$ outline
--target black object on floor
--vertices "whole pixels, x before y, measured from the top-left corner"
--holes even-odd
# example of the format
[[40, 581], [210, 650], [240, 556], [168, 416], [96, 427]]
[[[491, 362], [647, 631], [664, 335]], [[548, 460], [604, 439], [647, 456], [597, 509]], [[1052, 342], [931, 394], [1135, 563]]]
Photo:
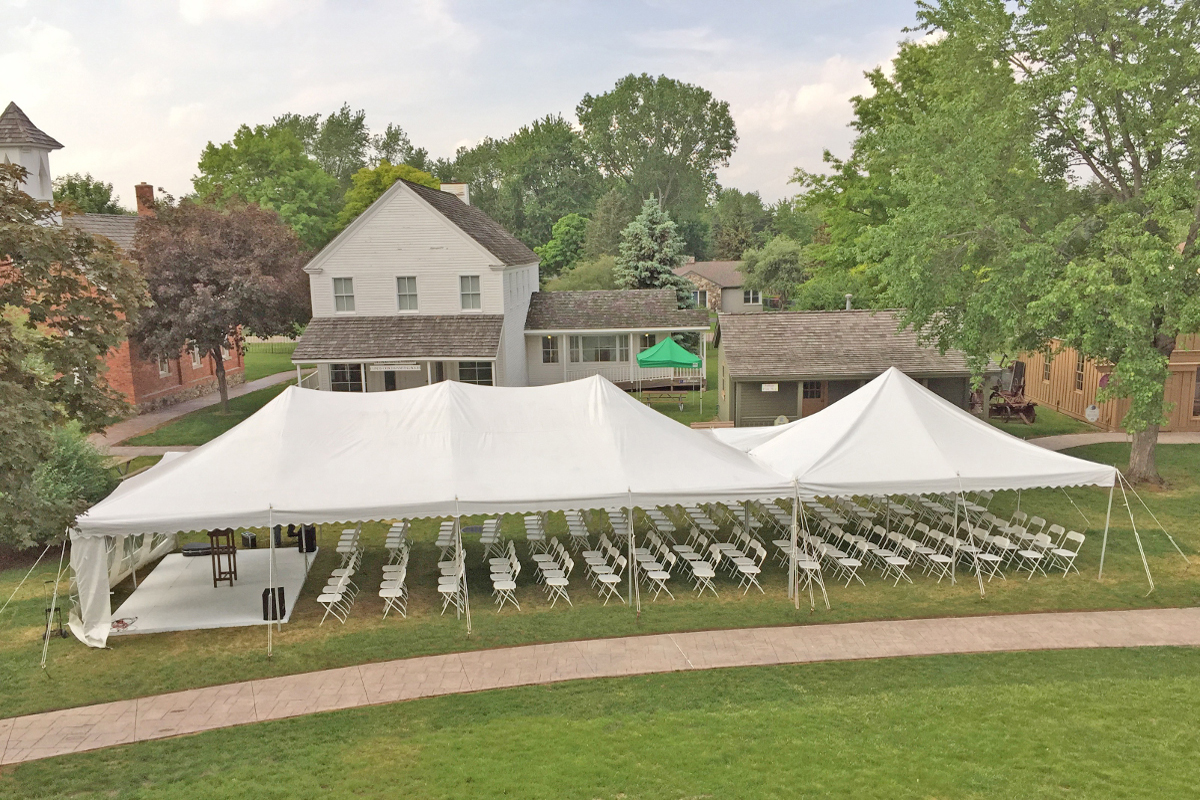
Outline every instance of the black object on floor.
[[317, 532], [315, 525], [303, 525], [298, 539], [299, 551], [303, 553], [308, 553], [315, 552], [317, 548], [316, 539]]
[[186, 557], [209, 556], [211, 552], [211, 545], [206, 542], [195, 542], [182, 545], [181, 550], [182, 555]]
[[251, 531], [242, 531], [240, 535], [243, 549], [257, 549], [257, 536], [255, 532]]
[[281, 620], [286, 614], [285, 587], [276, 587], [274, 591], [275, 597], [272, 597], [272, 590], [269, 588], [263, 590], [262, 595], [262, 611], [264, 621]]

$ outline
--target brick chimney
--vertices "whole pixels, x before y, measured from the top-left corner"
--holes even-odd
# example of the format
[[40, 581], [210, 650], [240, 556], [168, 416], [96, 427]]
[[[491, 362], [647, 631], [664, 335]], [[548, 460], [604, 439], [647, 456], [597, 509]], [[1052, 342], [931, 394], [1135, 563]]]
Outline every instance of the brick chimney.
[[135, 192], [138, 215], [151, 217], [155, 216], [154, 205], [154, 189], [152, 185], [144, 182], [135, 185]]

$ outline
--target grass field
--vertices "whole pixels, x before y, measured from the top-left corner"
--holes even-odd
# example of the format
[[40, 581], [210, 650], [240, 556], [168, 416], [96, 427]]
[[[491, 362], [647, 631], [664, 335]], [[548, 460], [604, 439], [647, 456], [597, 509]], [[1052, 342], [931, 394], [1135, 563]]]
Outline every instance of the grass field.
[[[722, 597], [698, 600], [681, 590], [677, 602], [645, 603], [640, 619], [622, 605], [601, 606], [580, 573], [570, 581], [574, 608], [550, 608], [533, 582], [530, 563], [520, 579], [521, 612], [495, 613], [477, 539], [467, 536], [468, 568], [475, 632], [468, 639], [462, 621], [437, 615], [435, 521], [417, 523], [409, 577], [412, 596], [409, 619], [381, 619], [382, 607], [373, 590], [379, 579], [384, 525], [366, 525], [365, 589], [346, 624], [317, 625], [322, 611], [313, 597], [334, 563], [328, 549], [342, 526], [324, 526], [319, 540], [323, 546], [304, 593], [296, 602], [292, 620], [276, 638], [274, 659], [265, 658], [265, 631], [247, 628], [113, 637], [110, 650], [91, 651], [72, 639], [51, 641], [49, 670], [38, 669], [44, 578], [53, 577], [55, 564], [42, 564], [0, 621], [0, 717], [241, 680], [404, 657], [509, 645], [680, 630], [1051, 610], [1189, 606], [1200, 605], [1199, 563], [1190, 571], [1140, 508], [1135, 511], [1158, 589], [1149, 595], [1125, 512], [1118, 493], [1104, 581], [1095, 580], [1107, 493], [1094, 489], [1072, 489], [1069, 497], [1061, 491], [1025, 492], [1021, 508], [1088, 533], [1078, 564], [1084, 574], [989, 583], [985, 600], [970, 579], [954, 587], [918, 577], [913, 585], [890, 586], [871, 574], [865, 587], [830, 586], [831, 610], [792, 609], [786, 598], [785, 570], [771, 564], [764, 573], [765, 594], [741, 595], [728, 580], [717, 585]], [[1173, 488], [1146, 493], [1146, 500], [1188, 553], [1200, 552], [1200, 445], [1173, 445], [1160, 447], [1159, 464]], [[1075, 454], [1110, 463], [1128, 458], [1126, 444], [1081, 447]], [[10, 594], [27, 567], [0, 571], [0, 597]], [[992, 506], [1006, 516], [1017, 501], [1014, 495], [998, 495]], [[128, 581], [115, 588], [114, 610], [131, 589]], [[564, 530], [562, 516], [551, 516], [551, 532]], [[1087, 526], [1070, 501], [1076, 502], [1091, 522]], [[524, 542], [518, 542], [518, 553], [526, 557]]]
[[239, 424], [281, 393], [287, 386], [294, 385], [295, 381], [291, 380], [230, 399], [230, 414], [223, 413], [219, 404], [203, 408], [192, 412], [148, 433], [129, 439], [121, 444], [137, 446], [152, 446], [201, 445]]
[[1026, 439], [1066, 434], [1096, 432], [1098, 428], [1075, 419], [1055, 410], [1039, 406], [1037, 409], [1036, 422], [1029, 424], [1016, 420], [1006, 422], [997, 418], [986, 419], [993, 425], [1019, 438]]
[[1194, 798], [1200, 779], [1200, 731], [1190, 710], [1200, 705], [1200, 649], [1146, 649], [953, 656], [668, 674], [504, 690], [324, 714], [50, 759], [0, 770], [0, 796], [18, 798], [330, 798], [454, 798], [511, 796], [525, 798], [880, 798]]
[[244, 357], [246, 382], [250, 382], [266, 376], [288, 371], [294, 371], [296, 366], [291, 363], [291, 355], [295, 348], [295, 343], [278, 343], [272, 342], [269, 348], [262, 346], [257, 343], [248, 343]]

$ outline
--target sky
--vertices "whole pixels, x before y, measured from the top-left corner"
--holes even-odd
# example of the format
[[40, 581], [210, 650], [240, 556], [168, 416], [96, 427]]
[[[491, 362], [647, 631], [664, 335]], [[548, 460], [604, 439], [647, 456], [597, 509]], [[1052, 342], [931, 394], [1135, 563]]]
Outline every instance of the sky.
[[66, 146], [50, 156], [53, 175], [85, 171], [113, 185], [125, 206], [133, 205], [133, 185], [144, 180], [179, 196], [188, 192], [204, 144], [229, 140], [240, 123], [268, 123], [281, 112], [329, 113], [345, 102], [365, 110], [372, 130], [396, 122], [436, 158], [488, 136], [501, 137], [550, 112], [572, 119], [579, 99], [608, 91], [625, 74], [647, 72], [701, 85], [729, 104], [740, 139], [729, 165], [718, 172], [722, 185], [758, 192], [769, 202], [795, 193], [788, 181], [796, 167], [818, 172], [825, 148], [844, 156], [850, 143], [850, 97], [868, 91], [863, 72], [890, 61], [915, 16], [912, 0], [795, 0], [791, 2], [557, 1], [549, 2], [442, 0], [180, 0], [176, 2], [0, 0], [0, 107], [14, 100], [36, 125]]

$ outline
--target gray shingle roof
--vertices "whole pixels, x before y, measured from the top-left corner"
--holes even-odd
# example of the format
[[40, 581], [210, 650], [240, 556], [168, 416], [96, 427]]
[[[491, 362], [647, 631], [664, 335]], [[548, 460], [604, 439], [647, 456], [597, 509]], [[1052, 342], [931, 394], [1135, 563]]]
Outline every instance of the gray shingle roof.
[[17, 145], [29, 145], [51, 149], [62, 149], [63, 145], [36, 127], [19, 107], [11, 101], [0, 116], [0, 144]]
[[707, 311], [703, 309], [678, 309], [675, 289], [666, 288], [646, 290], [608, 290], [535, 292], [532, 296], [526, 323], [526, 331], [616, 330], [621, 329], [683, 329], [709, 326]]
[[299, 340], [292, 359], [294, 363], [340, 359], [344, 360], [391, 358], [473, 358], [488, 359], [496, 357], [504, 318], [500, 315], [398, 315], [394, 316], [313, 317]]
[[77, 215], [63, 216], [63, 223], [65, 227], [81, 230], [91, 234], [108, 238], [126, 252], [131, 249], [139, 217], [134, 215], [85, 213]]
[[744, 276], [740, 270], [743, 262], [739, 261], [709, 261], [689, 263], [675, 269], [675, 274], [686, 277], [690, 273], [694, 273], [723, 288], [736, 288], [742, 286], [744, 282]]
[[927, 377], [971, 374], [964, 353], [952, 350], [942, 354], [935, 348], [921, 345], [914, 330], [898, 330], [898, 317], [894, 311], [853, 311], [723, 314], [719, 316], [719, 345], [723, 352], [731, 377], [805, 379], [873, 378], [893, 366], [908, 374]]
[[454, 195], [410, 182], [404, 182], [445, 217], [470, 236], [507, 266], [535, 263], [540, 259], [531, 249], [503, 228], [480, 209], [463, 202]]

